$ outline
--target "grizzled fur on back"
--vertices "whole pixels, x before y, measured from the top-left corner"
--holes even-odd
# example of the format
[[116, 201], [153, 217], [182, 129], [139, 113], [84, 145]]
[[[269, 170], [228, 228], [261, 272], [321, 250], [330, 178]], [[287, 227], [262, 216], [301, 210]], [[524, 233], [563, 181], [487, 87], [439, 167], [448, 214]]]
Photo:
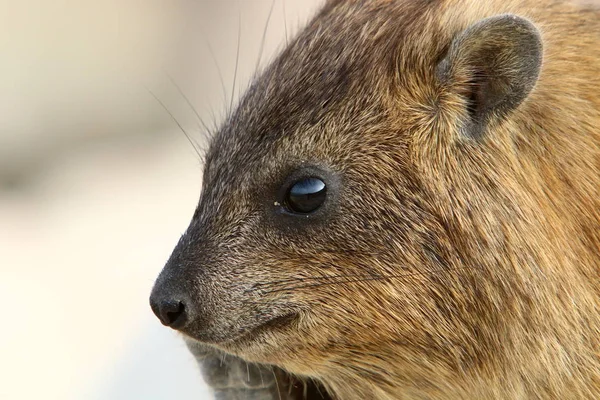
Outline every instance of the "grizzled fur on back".
[[[251, 86], [238, 107], [212, 141], [207, 157], [201, 198], [196, 213], [156, 284], [172, 287], [200, 309], [181, 331], [190, 339], [253, 362], [272, 364], [295, 376], [317, 380], [335, 399], [433, 399], [600, 398], [600, 11], [596, 2], [545, 0], [332, 0]], [[316, 213], [304, 216], [286, 213], [278, 199], [286, 182], [307, 174], [327, 181], [327, 202]], [[479, 58], [479, 32], [506, 29], [543, 46], [543, 56], [536, 65], [535, 44], [519, 54], [503, 35], [490, 34], [492, 54], [484, 47]], [[521, 75], [528, 84], [503, 91], [505, 82]], [[528, 64], [513, 63], [515, 55], [533, 58]], [[509, 14], [525, 18], [500, 17], [477, 26], [478, 21]], [[510, 97], [498, 96], [495, 103], [484, 103], [496, 91]], [[473, 111], [479, 103], [492, 105]], [[478, 92], [480, 83], [490, 90]]]

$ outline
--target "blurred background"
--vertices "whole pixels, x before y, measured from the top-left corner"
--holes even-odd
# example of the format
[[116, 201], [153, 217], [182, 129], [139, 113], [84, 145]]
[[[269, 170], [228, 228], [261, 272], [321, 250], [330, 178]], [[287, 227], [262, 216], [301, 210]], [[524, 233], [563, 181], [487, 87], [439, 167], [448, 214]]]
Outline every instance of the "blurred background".
[[103, 0], [44, 0], [14, 1], [0, 0], [0, 303], [0, 399], [210, 399], [193, 359], [176, 333], [160, 325], [147, 304], [151, 285], [192, 216], [201, 184], [201, 160], [177, 124], [203, 148], [205, 125], [212, 129], [247, 86], [259, 64], [264, 66], [317, 9], [321, 0]]

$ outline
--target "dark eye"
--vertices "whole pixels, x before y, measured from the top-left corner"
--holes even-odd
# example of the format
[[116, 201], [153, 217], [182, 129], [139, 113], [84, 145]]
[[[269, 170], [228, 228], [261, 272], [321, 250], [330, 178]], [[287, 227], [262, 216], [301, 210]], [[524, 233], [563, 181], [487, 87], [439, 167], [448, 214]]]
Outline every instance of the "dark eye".
[[327, 189], [325, 184], [322, 180], [312, 177], [302, 179], [294, 183], [287, 193], [285, 201], [289, 210], [293, 212], [306, 214], [314, 211], [322, 205], [325, 200]]

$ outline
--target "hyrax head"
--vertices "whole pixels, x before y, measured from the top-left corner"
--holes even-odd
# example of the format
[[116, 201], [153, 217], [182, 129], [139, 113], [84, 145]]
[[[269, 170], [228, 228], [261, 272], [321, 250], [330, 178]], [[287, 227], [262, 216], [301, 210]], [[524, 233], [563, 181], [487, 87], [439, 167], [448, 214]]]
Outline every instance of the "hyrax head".
[[542, 55], [539, 33], [529, 21], [509, 14], [459, 23], [450, 28], [430, 17], [435, 2], [414, 2], [394, 6], [363, 2], [331, 3], [252, 85], [238, 107], [212, 141], [207, 155], [200, 202], [189, 226], [157, 280], [151, 296], [151, 307], [164, 324], [183, 332], [188, 339], [207, 343], [250, 360], [277, 364], [302, 373], [337, 359], [351, 358], [362, 349], [376, 349], [390, 341], [406, 345], [408, 353], [436, 355], [435, 346], [472, 337], [459, 324], [494, 324], [494, 320], [474, 316], [497, 300], [486, 299], [488, 277], [473, 260], [475, 230], [456, 222], [473, 207], [469, 195], [490, 203], [503, 198], [502, 189], [494, 185], [494, 171], [486, 172], [499, 151], [493, 135], [505, 135], [503, 128], [537, 82]]

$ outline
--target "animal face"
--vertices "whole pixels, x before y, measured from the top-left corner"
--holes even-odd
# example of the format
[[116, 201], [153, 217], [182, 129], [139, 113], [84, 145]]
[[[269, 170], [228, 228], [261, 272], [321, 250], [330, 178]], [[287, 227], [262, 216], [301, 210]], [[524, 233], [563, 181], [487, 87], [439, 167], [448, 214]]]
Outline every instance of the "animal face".
[[[207, 155], [201, 197], [192, 221], [155, 284], [150, 303], [163, 323], [181, 331], [192, 340], [204, 342], [251, 360], [275, 364], [297, 373], [313, 375], [389, 346], [403, 347], [406, 365], [413, 365], [418, 357], [426, 357], [431, 365], [455, 358], [453, 343], [460, 343], [466, 357], [475, 357], [490, 331], [502, 332], [498, 309], [498, 287], [470, 254], [478, 228], [459, 223], [452, 216], [469, 214], [469, 192], [492, 203], [503, 196], [494, 189], [494, 173], [477, 183], [472, 166], [491, 157], [480, 143], [527, 95], [536, 81], [541, 53], [537, 32], [528, 21], [507, 15], [484, 21], [469, 30], [445, 31], [427, 18], [431, 2], [403, 3], [403, 15], [414, 15], [414, 19], [390, 20], [391, 12], [351, 2], [328, 7], [282, 54], [251, 87], [238, 108], [214, 138]], [[503, 64], [507, 63], [505, 76], [473, 73], [495, 65], [501, 75]], [[517, 35], [517, 43], [498, 39], [504, 35]], [[466, 200], [445, 204], [453, 194]]]

